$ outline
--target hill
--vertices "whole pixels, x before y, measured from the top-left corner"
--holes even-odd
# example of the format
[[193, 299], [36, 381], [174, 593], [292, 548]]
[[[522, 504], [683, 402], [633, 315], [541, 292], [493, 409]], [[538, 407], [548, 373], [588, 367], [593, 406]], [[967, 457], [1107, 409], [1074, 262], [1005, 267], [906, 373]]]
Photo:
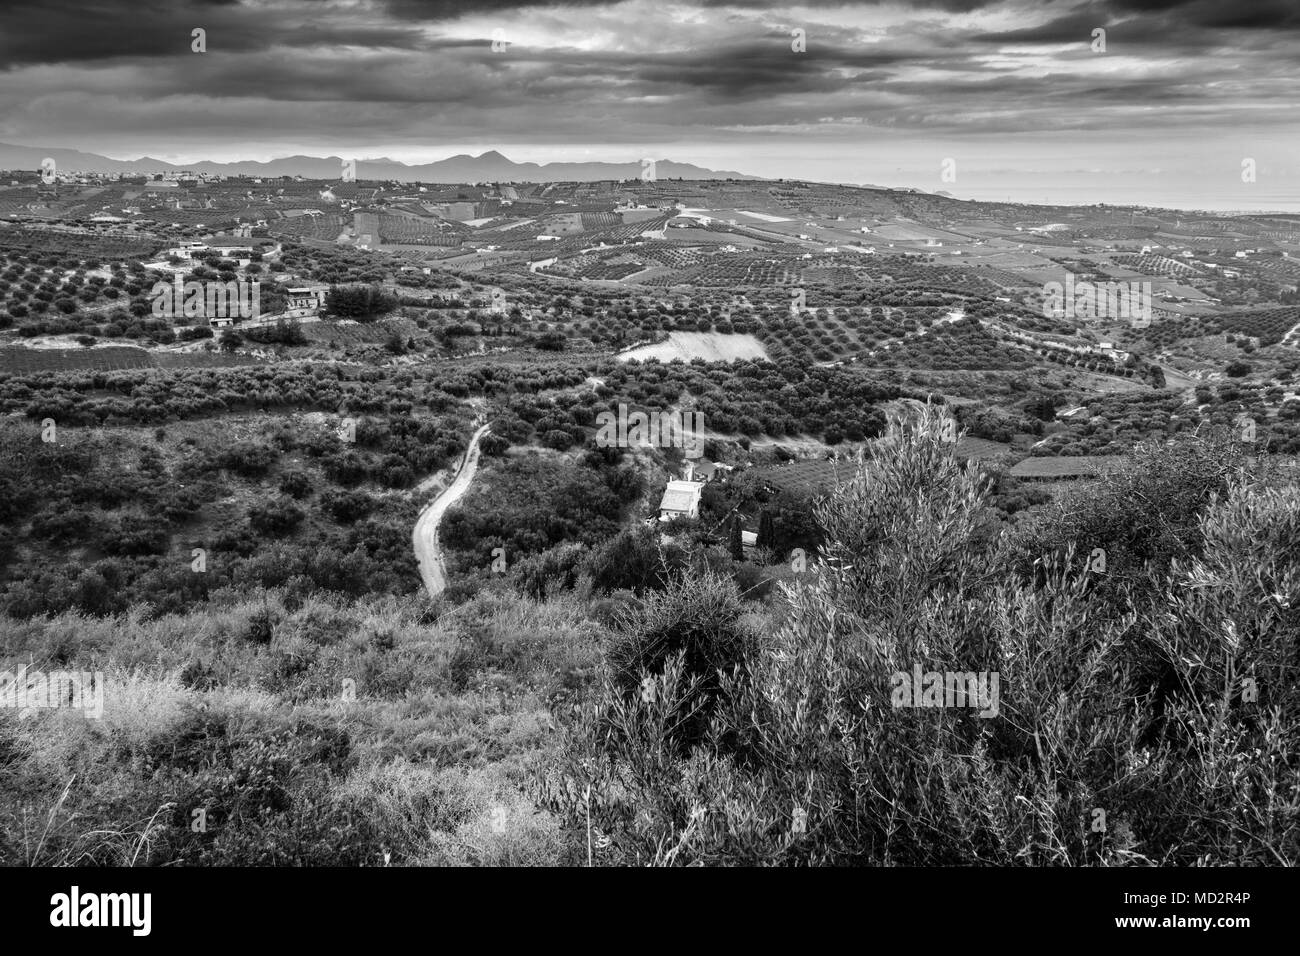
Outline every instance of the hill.
[[[426, 164], [409, 164], [386, 158], [356, 158], [356, 178], [428, 183], [593, 181], [641, 178], [643, 171], [641, 160], [623, 163], [591, 162], [516, 163], [495, 150], [475, 156], [461, 154]], [[148, 174], [186, 171], [211, 175], [265, 177], [294, 176], [317, 179], [338, 178], [344, 160], [336, 156], [319, 157], [296, 155], [264, 162], [254, 161], [219, 162], [203, 161], [180, 165], [148, 157], [131, 160], [112, 159], [98, 154], [62, 148], [36, 147], [0, 143], [0, 169], [39, 169], [44, 158], [53, 158], [60, 170], [97, 173]], [[715, 171], [690, 164], [655, 158], [655, 174], [658, 178], [696, 180], [721, 179], [756, 180], [762, 178], [730, 171]]]

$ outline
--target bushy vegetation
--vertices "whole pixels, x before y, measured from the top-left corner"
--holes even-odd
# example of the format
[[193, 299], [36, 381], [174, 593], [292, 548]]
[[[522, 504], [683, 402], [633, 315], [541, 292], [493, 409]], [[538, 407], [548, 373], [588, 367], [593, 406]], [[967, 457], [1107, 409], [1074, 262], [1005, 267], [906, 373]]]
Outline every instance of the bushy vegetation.
[[72, 611], [29, 623], [0, 618], [0, 646], [35, 672], [70, 666], [104, 673], [103, 718], [95, 721], [71, 710], [35, 711], [24, 720], [13, 708], [0, 709], [0, 865], [536, 865], [568, 862], [557, 820], [535, 807], [524, 791], [552, 745], [548, 705], [585, 690], [597, 663], [597, 629], [571, 601], [536, 604], [507, 595], [483, 595], [452, 611], [416, 598], [346, 601], [317, 597], [287, 604], [280, 593], [248, 598], [228, 593], [200, 613], [147, 620], [135, 612], [98, 620]]
[[397, 308], [397, 297], [385, 292], [377, 285], [369, 286], [333, 286], [326, 295], [325, 308], [328, 314], [342, 317], [368, 321]]
[[[525, 258], [427, 265], [471, 236], [470, 228], [419, 210], [371, 213], [387, 188], [333, 183], [387, 238], [428, 244], [395, 257], [335, 242], [354, 214], [286, 215], [317, 202], [317, 185], [284, 181], [265, 197], [216, 195], [217, 209], [151, 209], [136, 238], [32, 226], [0, 228], [0, 352], [0, 653], [0, 668], [104, 670], [105, 719], [0, 708], [0, 863], [196, 865], [574, 864], [1226, 865], [1300, 863], [1296, 669], [1300, 632], [1300, 492], [1291, 469], [1259, 460], [1300, 451], [1300, 402], [1285, 402], [1298, 362], [1278, 341], [1296, 321], [1294, 304], [1104, 333], [1135, 352], [1131, 361], [1025, 345], [1016, 329], [1087, 345], [1095, 332], [1030, 311], [1025, 276], [921, 255], [816, 254], [745, 226], [693, 225], [743, 249], [641, 236], [652, 221], [629, 222], [557, 183], [546, 194], [579, 233], [542, 245], [503, 226], [542, 199], [503, 208], [487, 186], [429, 190], [428, 201], [470, 203], [486, 224], [472, 235]], [[260, 280], [264, 314], [280, 309], [286, 287], [309, 279], [332, 286], [324, 320], [221, 330], [152, 316], [148, 259], [160, 249], [237, 218], [269, 220], [283, 252], [200, 250], [181, 279]], [[665, 477], [681, 471], [681, 450], [598, 448], [596, 417], [623, 405], [635, 412], [701, 412], [719, 475], [702, 489], [698, 519], [655, 520]], [[482, 420], [492, 422], [475, 482], [438, 529], [452, 575], [438, 598], [422, 593], [411, 528], [434, 488], [416, 484], [455, 463]], [[770, 361], [620, 361], [611, 352], [679, 332], [754, 335]], [[999, 696], [970, 706], [894, 706], [916, 670], [997, 676]], [[1114, 455], [1104, 477], [1067, 488], [1010, 477], [1010, 461], [1025, 456]], [[1170, 391], [1151, 353], [1194, 337], [1226, 377]], [[889, 421], [922, 399], [941, 402], [967, 435], [1013, 446], [969, 462], [943, 439], [937, 409]], [[918, 223], [959, 217], [945, 197], [897, 193], [891, 201]], [[824, 208], [797, 183], [756, 185], [755, 203]], [[56, 350], [15, 344], [50, 334], [79, 336]], [[559, 257], [549, 276], [527, 270], [537, 248]], [[1060, 255], [1059, 266], [1102, 274], [1102, 263]], [[204, 338], [200, 353], [126, 347], [167, 345]], [[1236, 283], [1214, 285], [1225, 304], [1247, 295]]]
[[[667, 655], [612, 658], [599, 697], [567, 722], [566, 763], [541, 781], [541, 794], [597, 863], [1130, 865], [1296, 863], [1300, 858], [1296, 684], [1291, 676], [1300, 622], [1300, 487], [1271, 485], [1243, 468], [1201, 468], [1164, 496], [1142, 501], [1149, 518], [1127, 534], [1118, 582], [1102, 587], [1108, 568], [1093, 561], [1085, 519], [1071, 548], [1049, 550], [1023, 574], [1016, 559], [1033, 534], [1015, 544], [986, 534], [988, 481], [945, 454], [939, 415], [927, 413], [916, 422], [894, 424], [859, 473], [819, 507], [825, 559], [785, 589], [783, 614], [748, 647], [731, 637], [742, 624], [740, 604], [718, 604], [716, 581], [682, 585], [665, 616]], [[993, 708], [899, 706], [897, 673], [910, 683], [914, 670], [999, 675], [1000, 697]], [[1212, 448], [1163, 457], [1152, 448], [1128, 478], [1104, 479], [1087, 495], [1097, 516], [1172, 481], [1188, 455], [1218, 462]], [[1125, 566], [1169, 545], [1170, 535], [1182, 545], [1147, 565], [1145, 589], [1126, 579]], [[641, 664], [637, 681], [626, 679], [626, 663]], [[636, 641], [645, 623], [619, 639]]]
[[356, 419], [355, 442], [341, 440], [335, 423], [274, 419], [178, 425], [150, 436], [123, 429], [97, 435], [85, 429], [57, 428], [52, 442], [42, 441], [39, 427], [14, 420], [0, 427], [0, 531], [0, 609], [19, 618], [74, 609], [93, 614], [121, 613], [133, 605], [148, 604], [158, 613], [188, 609], [222, 588], [284, 587], [294, 597], [327, 590], [354, 596], [410, 593], [421, 587], [409, 539], [418, 506], [399, 490], [452, 461], [466, 446], [463, 425], [452, 418], [395, 417], [390, 420]]
[[512, 459], [482, 477], [458, 507], [448, 512], [440, 535], [446, 546], [459, 553], [462, 565], [487, 569], [497, 548], [504, 548], [507, 562], [512, 562], [562, 544], [591, 546], [617, 535], [624, 508], [641, 494], [641, 477], [629, 466], [603, 466], [598, 455], [577, 465], [545, 459], [536, 454]]

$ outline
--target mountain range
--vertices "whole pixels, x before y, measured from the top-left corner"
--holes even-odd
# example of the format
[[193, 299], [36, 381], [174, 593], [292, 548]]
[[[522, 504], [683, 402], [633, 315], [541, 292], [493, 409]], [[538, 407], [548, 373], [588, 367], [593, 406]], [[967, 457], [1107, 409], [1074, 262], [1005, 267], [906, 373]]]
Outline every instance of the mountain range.
[[[640, 178], [643, 169], [640, 162], [618, 163], [594, 162], [516, 163], [494, 150], [475, 156], [462, 154], [426, 164], [412, 165], [386, 158], [357, 159], [355, 173], [358, 180], [393, 180], [428, 183], [597, 181]], [[0, 143], [0, 170], [40, 170], [43, 159], [52, 157], [59, 171], [135, 175], [186, 171], [214, 175], [268, 177], [299, 175], [311, 179], [339, 178], [343, 169], [343, 159], [336, 156], [319, 157], [299, 155], [275, 159], [268, 162], [242, 161], [226, 163], [207, 161], [179, 165], [148, 157], [132, 160], [119, 160], [92, 153], [69, 149], [32, 147]], [[727, 179], [758, 180], [763, 178], [730, 171], [717, 171], [669, 160], [656, 160], [654, 172], [656, 179]]]

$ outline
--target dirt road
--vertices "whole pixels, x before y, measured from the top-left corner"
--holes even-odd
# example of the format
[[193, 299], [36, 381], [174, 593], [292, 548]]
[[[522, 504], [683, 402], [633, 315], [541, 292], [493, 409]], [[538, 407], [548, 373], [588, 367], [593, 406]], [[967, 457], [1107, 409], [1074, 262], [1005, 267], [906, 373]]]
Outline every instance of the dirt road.
[[477, 469], [481, 439], [489, 430], [489, 425], [484, 424], [475, 432], [453, 480], [421, 513], [413, 529], [413, 544], [423, 582], [430, 596], [436, 597], [446, 586], [446, 571], [444, 558], [438, 542], [438, 528], [444, 514], [469, 488]]

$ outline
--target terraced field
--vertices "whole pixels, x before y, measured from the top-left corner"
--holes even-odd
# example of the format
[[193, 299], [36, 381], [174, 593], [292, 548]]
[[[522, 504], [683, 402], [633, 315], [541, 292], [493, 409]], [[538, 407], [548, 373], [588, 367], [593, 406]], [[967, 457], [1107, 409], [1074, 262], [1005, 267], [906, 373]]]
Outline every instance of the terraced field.
[[1186, 277], [1204, 275], [1203, 271], [1185, 263], [1163, 256], [1149, 255], [1121, 255], [1113, 257], [1113, 262], [1145, 275], [1181, 276]]
[[18, 346], [0, 347], [0, 374], [12, 374], [19, 375], [38, 372], [95, 371], [114, 371], [142, 368], [190, 368], [231, 367], [261, 363], [260, 359], [251, 356], [201, 352], [169, 352], [153, 351], [131, 346], [109, 346], [75, 349], [35, 349]]

